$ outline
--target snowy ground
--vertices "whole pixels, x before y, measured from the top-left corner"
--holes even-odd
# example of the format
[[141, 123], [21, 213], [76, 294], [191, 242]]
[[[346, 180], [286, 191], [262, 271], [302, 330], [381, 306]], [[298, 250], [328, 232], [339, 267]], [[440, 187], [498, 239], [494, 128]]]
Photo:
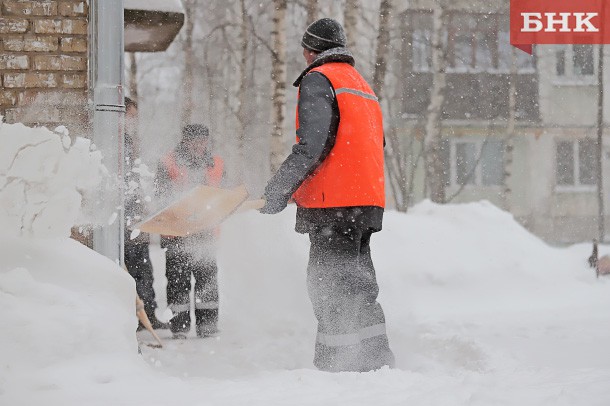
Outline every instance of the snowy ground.
[[[215, 339], [168, 342], [167, 350], [144, 349], [144, 358], [157, 371], [195, 383], [215, 381], [205, 396], [214, 404], [267, 404], [359, 404], [480, 405], [610, 405], [610, 280], [597, 280], [585, 264], [591, 247], [587, 244], [564, 249], [551, 248], [525, 231], [507, 214], [486, 203], [440, 207], [424, 202], [407, 215], [387, 212], [384, 231], [374, 236], [373, 249], [381, 290], [380, 300], [386, 312], [390, 341], [397, 357], [397, 369], [365, 374], [328, 374], [315, 371], [311, 364], [315, 326], [304, 288], [304, 273], [308, 243], [306, 238], [292, 232], [293, 209], [274, 218], [253, 213], [235, 217], [224, 226], [220, 257], [221, 277], [222, 335]], [[157, 270], [162, 268], [162, 251], [152, 249]], [[157, 276], [158, 291], [163, 295], [163, 277]]]
[[[127, 274], [110, 261], [67, 238], [68, 222], [75, 219], [74, 205], [84, 182], [72, 182], [80, 166], [66, 163], [93, 162], [89, 150], [77, 141], [68, 152], [68, 143], [59, 136], [32, 134], [28, 145], [9, 144], [0, 126], [0, 143], [13, 146], [14, 154], [0, 155], [0, 319], [0, 405], [274, 405], [482, 405], [561, 405], [606, 406], [610, 404], [610, 279], [597, 279], [585, 263], [591, 249], [589, 243], [561, 249], [550, 247], [525, 231], [507, 214], [485, 202], [441, 207], [424, 201], [406, 214], [387, 212], [383, 232], [373, 235], [372, 246], [391, 345], [397, 358], [397, 368], [367, 373], [322, 373], [312, 367], [315, 324], [304, 285], [308, 240], [293, 231], [294, 206], [273, 217], [250, 211], [233, 217], [223, 225], [219, 256], [221, 292], [221, 336], [212, 339], [165, 340], [165, 349], [153, 349], [143, 344], [152, 341], [147, 332], [135, 333], [134, 286]], [[162, 250], [152, 246], [159, 303], [165, 305]], [[17, 172], [30, 157], [35, 157], [44, 176]], [[143, 343], [141, 356], [137, 354], [137, 339]], [[158, 311], [161, 318], [168, 318], [163, 305]], [[7, 189], [8, 185], [24, 192], [16, 194]], [[610, 247], [601, 247], [602, 254], [610, 252]]]

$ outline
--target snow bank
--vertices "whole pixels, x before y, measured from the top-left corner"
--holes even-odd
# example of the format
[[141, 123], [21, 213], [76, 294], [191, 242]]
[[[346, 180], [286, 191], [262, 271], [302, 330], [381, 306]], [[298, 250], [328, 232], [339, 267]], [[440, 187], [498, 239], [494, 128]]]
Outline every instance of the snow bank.
[[19, 400], [24, 394], [33, 390], [63, 390], [72, 385], [97, 384], [113, 380], [117, 369], [132, 368], [137, 362], [137, 342], [135, 337], [134, 286], [130, 277], [112, 262], [71, 239], [49, 240], [14, 238], [0, 238], [3, 253], [0, 265], [0, 318], [3, 324], [0, 334], [0, 398], [5, 393], [9, 399]]
[[[38, 403], [62, 404], [48, 401], [54, 394], [77, 389], [76, 398], [95, 387], [125, 380], [118, 377], [133, 376], [145, 368], [137, 352], [135, 304], [135, 287], [132, 278], [112, 262], [68, 237], [81, 208], [82, 195], [96, 189], [104, 177], [101, 154], [93, 149], [88, 139], [76, 138], [73, 143], [62, 126], [53, 132], [43, 128], [29, 128], [20, 124], [0, 124], [0, 251], [0, 384], [0, 404], [27, 405]], [[33, 401], [26, 393], [38, 393], [45, 400]]]
[[95, 189], [101, 182], [103, 171], [100, 151], [92, 151], [90, 141], [79, 137], [72, 143], [63, 126], [53, 132], [43, 128], [30, 128], [20, 124], [0, 124], [0, 210], [0, 235], [7, 236], [57, 238], [68, 237], [81, 208], [82, 194]]

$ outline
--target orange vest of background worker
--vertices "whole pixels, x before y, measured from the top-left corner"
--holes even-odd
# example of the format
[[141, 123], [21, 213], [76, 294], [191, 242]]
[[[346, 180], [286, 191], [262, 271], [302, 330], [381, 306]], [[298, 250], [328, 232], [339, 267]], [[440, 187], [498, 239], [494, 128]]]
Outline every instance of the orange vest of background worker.
[[[186, 237], [173, 237], [161, 236], [161, 245], [166, 251], [167, 302], [173, 316], [170, 320], [170, 328], [175, 338], [186, 338], [191, 326], [191, 302], [190, 298], [191, 288], [191, 274], [195, 278], [194, 295], [194, 302], [196, 329], [197, 336], [204, 337], [217, 334], [218, 314], [219, 309], [217, 276], [218, 270], [216, 261], [215, 232], [204, 232]], [[209, 129], [201, 124], [191, 124], [183, 128], [182, 137], [177, 147], [162, 159], [157, 170], [156, 185], [157, 196], [162, 200], [169, 201], [175, 200], [196, 186], [205, 185], [217, 187], [221, 185], [224, 173], [224, 162], [219, 156], [212, 156], [209, 146]]]

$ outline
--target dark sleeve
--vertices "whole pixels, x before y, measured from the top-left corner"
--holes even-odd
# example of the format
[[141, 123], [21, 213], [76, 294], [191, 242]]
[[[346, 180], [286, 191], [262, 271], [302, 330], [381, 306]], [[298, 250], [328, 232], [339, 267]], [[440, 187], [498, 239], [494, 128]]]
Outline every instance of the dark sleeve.
[[160, 163], [157, 168], [157, 169], [154, 181], [155, 195], [157, 197], [161, 197], [167, 194], [169, 190], [170, 184], [170, 179], [168, 170], [164, 164]]
[[282, 164], [277, 172], [270, 180], [265, 190], [265, 199], [282, 203], [286, 203], [302, 183], [325, 159], [334, 145], [339, 123], [339, 112], [335, 94], [330, 82], [322, 73], [312, 72], [304, 77], [300, 86], [300, 96], [298, 106], [299, 128], [297, 132], [300, 141], [293, 146], [291, 153]]

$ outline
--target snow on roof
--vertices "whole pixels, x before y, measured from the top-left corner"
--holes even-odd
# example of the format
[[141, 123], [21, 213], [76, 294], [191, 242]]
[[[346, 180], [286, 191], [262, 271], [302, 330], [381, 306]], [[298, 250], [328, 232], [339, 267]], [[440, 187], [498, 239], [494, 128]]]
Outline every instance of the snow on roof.
[[124, 0], [124, 9], [158, 11], [165, 12], [184, 13], [184, 11], [180, 0]]

